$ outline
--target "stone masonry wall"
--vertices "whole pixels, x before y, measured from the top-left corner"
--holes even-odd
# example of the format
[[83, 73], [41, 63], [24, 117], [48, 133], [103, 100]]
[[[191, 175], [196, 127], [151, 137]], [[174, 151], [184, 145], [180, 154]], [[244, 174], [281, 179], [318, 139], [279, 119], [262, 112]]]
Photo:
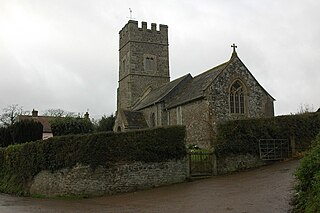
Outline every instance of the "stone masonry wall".
[[231, 154], [227, 156], [219, 157], [217, 160], [217, 170], [219, 175], [243, 170], [251, 168], [259, 167], [266, 164], [266, 163], [259, 158], [259, 156], [257, 156], [249, 154], [243, 155], [233, 155]]
[[[186, 125], [186, 144], [197, 144], [199, 147], [209, 149], [207, 148], [211, 148], [211, 142], [213, 137], [215, 133], [210, 121], [209, 114], [209, 103], [205, 100], [198, 100], [186, 104], [181, 106], [182, 116], [182, 125]], [[155, 105], [142, 110], [144, 114], [148, 124], [150, 127], [150, 114], [155, 113], [156, 122], [156, 126], [177, 125], [177, 108], [172, 108], [165, 112], [159, 103]]]
[[196, 144], [202, 148], [210, 149], [212, 145], [211, 142], [214, 134], [212, 126], [209, 120], [209, 106], [207, 101], [202, 99], [200, 100], [191, 102], [182, 106], [182, 124], [186, 126], [186, 144]]
[[174, 160], [166, 162], [154, 163], [145, 163], [141, 162], [127, 163], [118, 163], [111, 166], [99, 167], [94, 170], [88, 166], [78, 165], [70, 169], [62, 169], [54, 172], [46, 171], [41, 172], [35, 176], [30, 188], [30, 194], [39, 194], [48, 196], [83, 195], [93, 196], [110, 195], [120, 193], [136, 191], [137, 190], [150, 188], [158, 186], [171, 184], [185, 181], [188, 175], [188, 168], [187, 159], [181, 160]]

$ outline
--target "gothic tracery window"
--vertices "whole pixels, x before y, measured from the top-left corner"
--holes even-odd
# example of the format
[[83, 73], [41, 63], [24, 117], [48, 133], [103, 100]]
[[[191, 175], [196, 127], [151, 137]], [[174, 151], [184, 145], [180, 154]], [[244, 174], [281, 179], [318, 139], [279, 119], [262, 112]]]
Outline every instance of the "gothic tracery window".
[[238, 80], [232, 84], [232, 85], [230, 89], [229, 98], [229, 104], [230, 108], [229, 109], [231, 114], [244, 114], [245, 112], [245, 92], [243, 84]]

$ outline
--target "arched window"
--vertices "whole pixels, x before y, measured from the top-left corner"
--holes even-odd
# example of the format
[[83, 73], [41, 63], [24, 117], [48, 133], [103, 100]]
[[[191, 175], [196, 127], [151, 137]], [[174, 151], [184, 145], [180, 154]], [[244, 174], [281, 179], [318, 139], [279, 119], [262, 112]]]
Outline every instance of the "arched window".
[[244, 114], [245, 112], [245, 92], [243, 84], [238, 80], [232, 84], [232, 85], [230, 89], [229, 98], [230, 113], [233, 114]]

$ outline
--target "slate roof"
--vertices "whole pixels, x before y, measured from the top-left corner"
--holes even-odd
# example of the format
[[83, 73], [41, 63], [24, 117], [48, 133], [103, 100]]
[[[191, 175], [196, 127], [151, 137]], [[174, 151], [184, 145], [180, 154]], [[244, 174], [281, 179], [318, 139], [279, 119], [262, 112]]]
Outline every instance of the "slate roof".
[[148, 126], [146, 122], [145, 118], [142, 112], [135, 111], [123, 110], [123, 114], [125, 118], [126, 122], [126, 128], [131, 129], [139, 129], [148, 128]]
[[194, 77], [186, 84], [181, 88], [180, 88], [178, 93], [167, 102], [166, 108], [171, 108], [181, 104], [189, 102], [203, 97], [204, 96], [203, 92], [219, 74], [223, 69], [227, 66], [228, 62], [226, 62], [213, 68], [199, 75]]
[[166, 84], [158, 88], [151, 90], [149, 94], [147, 94], [145, 98], [140, 101], [134, 108], [134, 110], [139, 110], [154, 104], [166, 100], [166, 108], [169, 108], [203, 97], [203, 91], [218, 75], [223, 69], [227, 66], [228, 62], [226, 62], [213, 68], [193, 78], [190, 74], [185, 75]]
[[187, 74], [164, 85], [158, 88], [156, 88], [150, 91], [151, 92], [134, 107], [134, 110], [138, 110], [149, 106], [162, 101], [169, 93], [183, 81], [189, 78], [192, 78], [190, 74]]
[[34, 117], [30, 115], [20, 115], [19, 117], [18, 115], [18, 120], [31, 120], [39, 122], [43, 125], [43, 132], [46, 133], [52, 133], [51, 127], [49, 122], [54, 118], [50, 116], [38, 116]]

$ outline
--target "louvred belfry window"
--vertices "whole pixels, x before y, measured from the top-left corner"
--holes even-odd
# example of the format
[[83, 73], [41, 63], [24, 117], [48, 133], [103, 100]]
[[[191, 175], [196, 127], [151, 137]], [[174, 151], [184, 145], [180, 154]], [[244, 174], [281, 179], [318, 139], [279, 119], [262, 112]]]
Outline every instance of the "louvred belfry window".
[[155, 61], [153, 57], [146, 57], [144, 63], [144, 67], [145, 71], [153, 71], [155, 66]]
[[245, 112], [245, 99], [244, 88], [241, 82], [239, 81], [235, 81], [232, 85], [230, 89], [229, 98], [229, 104], [230, 108], [229, 109], [231, 114], [244, 114]]

